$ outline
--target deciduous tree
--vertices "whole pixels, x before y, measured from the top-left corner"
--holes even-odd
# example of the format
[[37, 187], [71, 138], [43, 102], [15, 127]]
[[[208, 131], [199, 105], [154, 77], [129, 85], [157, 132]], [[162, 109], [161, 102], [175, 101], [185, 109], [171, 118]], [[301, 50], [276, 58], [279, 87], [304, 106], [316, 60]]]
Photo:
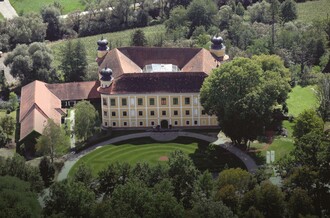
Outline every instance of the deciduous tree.
[[74, 130], [78, 138], [85, 140], [95, 132], [95, 128], [97, 123], [98, 116], [97, 112], [92, 104], [87, 101], [81, 101], [76, 104], [74, 108], [75, 110], [75, 123]]
[[2, 131], [6, 134], [6, 141], [8, 141], [13, 133], [14, 133], [15, 125], [15, 123], [14, 118], [8, 115], [7, 115], [1, 119], [0, 120], [0, 126], [2, 127]]
[[317, 114], [314, 110], [305, 110], [296, 118], [294, 127], [293, 128], [293, 136], [298, 139], [299, 139], [305, 135], [313, 131], [318, 132], [323, 132], [324, 124], [322, 120]]
[[54, 167], [52, 163], [50, 163], [49, 159], [47, 157], [43, 157], [40, 162], [39, 165], [40, 174], [44, 182], [45, 186], [45, 187], [49, 187], [52, 183], [55, 175], [55, 171]]

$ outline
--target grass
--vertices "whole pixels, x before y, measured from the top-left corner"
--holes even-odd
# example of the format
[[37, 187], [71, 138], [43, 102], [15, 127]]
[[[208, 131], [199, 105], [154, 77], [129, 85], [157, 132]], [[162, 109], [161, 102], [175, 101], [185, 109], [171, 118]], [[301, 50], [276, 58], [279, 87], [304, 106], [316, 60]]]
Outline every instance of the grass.
[[[84, 163], [93, 169], [94, 177], [101, 170], [105, 168], [108, 164], [118, 162], [126, 162], [133, 165], [139, 162], [146, 162], [152, 165], [156, 165], [157, 163], [166, 164], [168, 161], [160, 161], [159, 158], [164, 156], [168, 157], [170, 153], [176, 150], [181, 150], [191, 158], [198, 169], [203, 170], [207, 167], [212, 172], [218, 172], [226, 166], [245, 168], [244, 164], [237, 158], [230, 153], [219, 147], [208, 153], [206, 151], [209, 147], [209, 143], [204, 141], [183, 137], [181, 137], [172, 142], [157, 142], [149, 138], [143, 138], [125, 141], [117, 144], [107, 145], [97, 149], [78, 160], [78, 161], [69, 172], [69, 177], [73, 175], [77, 170], [80, 164]], [[206, 157], [210, 152], [212, 154]]]
[[309, 22], [314, 21], [327, 19], [327, 18], [330, 14], [330, 1], [328, 0], [318, 0], [316, 1], [308, 1], [301, 3], [297, 3], [298, 20], [304, 22]]
[[[10, 2], [17, 12], [18, 13], [22, 13], [20, 12], [26, 13], [33, 12], [40, 13], [41, 8], [44, 6], [55, 3], [54, 2], [54, 0], [32, 0], [34, 1], [28, 0], [10, 0]], [[74, 11], [80, 10], [84, 10], [84, 6], [80, 3], [80, 0], [57, 0], [57, 2], [59, 2], [63, 8], [63, 14], [67, 14]]]
[[[97, 41], [102, 37], [109, 41], [109, 47], [114, 48], [119, 47], [130, 46], [130, 40], [132, 33], [137, 29], [129, 29], [131, 30], [118, 31], [120, 32], [107, 33], [93, 36], [78, 38], [80, 39], [72, 39], [74, 43], [79, 40], [83, 43], [86, 49], [87, 55], [87, 59], [89, 66], [90, 71], [92, 71], [96, 73], [97, 69], [97, 65], [95, 61], [96, 55], [97, 45]], [[160, 34], [165, 34], [165, 25], [157, 25], [148, 27], [141, 28], [143, 31], [149, 43], [149, 44], [153, 44], [150, 42], [157, 39]], [[58, 68], [60, 64], [61, 56], [61, 48], [65, 46], [66, 40], [63, 40], [48, 44], [51, 49], [52, 49], [54, 57], [54, 66]]]
[[0, 20], [4, 20], [4, 18], [2, 14], [0, 12]]
[[317, 99], [315, 95], [314, 87], [312, 86], [303, 87], [299, 86], [296, 86], [289, 94], [289, 98], [287, 99], [287, 103], [289, 110], [289, 114], [294, 116], [295, 117], [299, 115], [302, 112], [307, 109], [316, 109], [318, 105]]
[[[259, 150], [261, 155], [266, 158], [266, 151], [271, 151], [271, 150], [275, 151], [275, 162], [278, 161], [286, 155], [290, 153], [294, 148], [294, 140], [292, 136], [292, 130], [294, 123], [287, 121], [282, 121], [282, 125], [288, 132], [288, 137], [276, 136], [270, 145], [267, 145], [267, 143], [255, 142], [251, 143], [251, 148], [255, 150]], [[295, 86], [289, 94], [289, 98], [287, 100], [287, 104], [289, 109], [289, 113], [295, 117], [296, 117], [302, 112], [307, 109], [314, 109], [318, 106], [316, 96], [314, 91], [313, 86], [302, 87], [300, 86]]]

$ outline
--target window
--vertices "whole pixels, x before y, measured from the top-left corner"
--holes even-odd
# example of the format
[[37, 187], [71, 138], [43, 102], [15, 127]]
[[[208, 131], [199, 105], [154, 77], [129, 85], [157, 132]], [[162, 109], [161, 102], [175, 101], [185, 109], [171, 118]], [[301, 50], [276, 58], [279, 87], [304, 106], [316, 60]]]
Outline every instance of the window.
[[125, 125], [123, 126], [127, 126], [127, 122], [122, 123]]
[[154, 116], [155, 114], [155, 112], [154, 111], [150, 111], [150, 116]]
[[162, 115], [165, 116], [166, 116], [166, 111], [162, 111]]
[[149, 101], [150, 106], [151, 105], [155, 105], [155, 99], [154, 98], [150, 98]]
[[206, 114], [205, 110], [202, 110], [202, 115], [205, 115]]
[[103, 105], [106, 106], [107, 106], [107, 99], [105, 98], [103, 98]]
[[103, 112], [104, 116], [107, 116], [107, 114], [108, 116], [107, 111], [105, 111]]
[[123, 116], [127, 116], [127, 111], [123, 111]]
[[198, 121], [195, 120], [194, 123], [194, 125], [198, 125]]
[[186, 110], [185, 113], [185, 115], [190, 115], [190, 111], [188, 110]]
[[177, 116], [178, 115], [178, 111], [176, 110], [174, 110], [174, 115]]
[[190, 122], [188, 121], [186, 121], [186, 125], [190, 125]]
[[161, 98], [161, 105], [166, 105], [166, 98]]
[[139, 125], [142, 126], [143, 126], [143, 122], [139, 122]]
[[173, 105], [178, 105], [178, 98], [173, 98]]
[[178, 121], [174, 121], [174, 125], [178, 125]]
[[116, 102], [114, 98], [111, 98], [110, 101], [111, 106], [116, 106]]
[[154, 126], [155, 124], [154, 120], [153, 122], [152, 120], [151, 125]]
[[143, 111], [140, 111], [138, 112], [139, 116], [143, 116]]
[[122, 106], [127, 106], [127, 100], [128, 99], [124, 98], [122, 100]]
[[103, 124], [106, 126], [108, 126], [108, 123], [106, 122]]
[[113, 121], [112, 126], [116, 126], [116, 122], [114, 122]]
[[185, 97], [185, 104], [190, 104], [190, 98], [189, 97]]
[[142, 98], [138, 98], [138, 105], [141, 106], [143, 105], [143, 99]]
[[112, 112], [112, 115], [113, 117], [116, 116], [116, 112]]

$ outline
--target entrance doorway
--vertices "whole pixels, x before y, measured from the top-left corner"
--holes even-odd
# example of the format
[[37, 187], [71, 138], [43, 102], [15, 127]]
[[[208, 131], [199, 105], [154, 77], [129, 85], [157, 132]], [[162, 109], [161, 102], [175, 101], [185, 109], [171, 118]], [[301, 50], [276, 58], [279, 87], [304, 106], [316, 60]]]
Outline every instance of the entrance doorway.
[[166, 120], [162, 120], [161, 123], [161, 128], [164, 129], [168, 129], [168, 121]]

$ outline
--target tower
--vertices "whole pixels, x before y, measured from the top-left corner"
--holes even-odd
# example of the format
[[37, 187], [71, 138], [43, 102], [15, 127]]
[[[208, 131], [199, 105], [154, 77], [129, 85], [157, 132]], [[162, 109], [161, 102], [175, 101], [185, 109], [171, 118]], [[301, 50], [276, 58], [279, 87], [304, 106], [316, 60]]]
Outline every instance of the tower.
[[210, 51], [215, 57], [218, 61], [222, 61], [226, 59], [227, 58], [225, 54], [226, 47], [225, 46], [223, 43], [223, 38], [219, 36], [213, 36], [211, 40], [212, 44], [211, 43]]
[[97, 51], [97, 59], [101, 59], [106, 55], [109, 50], [108, 43], [108, 41], [102, 37], [101, 39], [97, 41], [98, 48]]
[[101, 88], [108, 88], [111, 84], [113, 80], [112, 74], [112, 70], [109, 68], [107, 67], [103, 69], [100, 72], [100, 76]]

